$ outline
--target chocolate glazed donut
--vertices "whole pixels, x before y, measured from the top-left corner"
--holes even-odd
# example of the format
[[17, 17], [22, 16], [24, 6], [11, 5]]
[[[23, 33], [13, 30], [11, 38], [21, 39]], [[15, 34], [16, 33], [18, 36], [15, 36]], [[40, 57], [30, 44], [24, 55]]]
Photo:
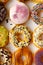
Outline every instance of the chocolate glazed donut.
[[35, 65], [43, 65], [43, 49], [41, 49], [37, 51], [35, 55], [34, 62], [35, 60]]
[[3, 3], [1, 1], [0, 4], [0, 23], [6, 18], [7, 12], [7, 11]]

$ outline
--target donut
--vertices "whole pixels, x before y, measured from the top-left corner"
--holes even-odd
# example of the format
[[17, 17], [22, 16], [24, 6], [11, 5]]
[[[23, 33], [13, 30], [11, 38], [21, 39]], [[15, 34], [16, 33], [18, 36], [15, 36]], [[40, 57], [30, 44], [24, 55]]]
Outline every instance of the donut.
[[42, 4], [37, 4], [33, 7], [31, 16], [32, 16], [33, 21], [38, 24], [43, 24], [43, 17], [40, 17], [40, 12], [42, 12], [43, 10], [43, 4], [41, 3]]
[[4, 4], [8, 2], [10, 0], [0, 0], [0, 2], [3, 2]]
[[10, 8], [10, 18], [12, 21], [13, 22], [15, 23], [13, 24], [22, 24], [26, 22], [29, 18], [29, 9], [25, 4], [21, 2], [18, 2], [14, 4], [15, 5]]
[[[31, 34], [30, 30], [28, 30], [26, 26], [20, 25], [16, 25], [11, 31], [10, 29], [9, 37], [10, 43], [14, 44], [14, 46], [19, 47], [28, 46], [30, 44], [31, 38]], [[23, 36], [23, 37], [22, 38], [22, 36]]]
[[35, 3], [43, 3], [43, 0], [29, 0], [32, 1]]
[[35, 54], [34, 59], [35, 65], [43, 65], [43, 49], [38, 50]]
[[8, 35], [9, 37], [8, 31], [4, 26], [0, 26], [0, 48], [6, 46], [4, 45], [8, 44]]
[[43, 25], [40, 25], [34, 30], [33, 35], [33, 42], [37, 47], [42, 48], [43, 48]]
[[13, 54], [13, 57], [12, 62], [13, 60], [12, 64], [17, 65], [32, 65], [33, 60], [32, 53], [28, 48], [29, 47], [25, 47], [21, 48], [18, 50]]
[[3, 20], [6, 18], [7, 12], [7, 11], [3, 3], [1, 1], [0, 4], [0, 23], [4, 21]]
[[11, 65], [12, 56], [10, 52], [8, 52], [10, 51], [4, 48], [1, 48], [0, 51], [0, 65]]

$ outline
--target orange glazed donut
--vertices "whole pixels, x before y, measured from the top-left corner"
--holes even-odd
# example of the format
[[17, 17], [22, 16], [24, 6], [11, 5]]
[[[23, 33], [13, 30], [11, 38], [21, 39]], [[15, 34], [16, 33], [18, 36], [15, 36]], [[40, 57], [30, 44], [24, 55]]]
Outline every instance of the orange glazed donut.
[[28, 48], [29, 47], [24, 47], [20, 49], [15, 52], [15, 56], [13, 53], [13, 59], [12, 60], [14, 65], [31, 65], [33, 60], [32, 55], [32, 54]]

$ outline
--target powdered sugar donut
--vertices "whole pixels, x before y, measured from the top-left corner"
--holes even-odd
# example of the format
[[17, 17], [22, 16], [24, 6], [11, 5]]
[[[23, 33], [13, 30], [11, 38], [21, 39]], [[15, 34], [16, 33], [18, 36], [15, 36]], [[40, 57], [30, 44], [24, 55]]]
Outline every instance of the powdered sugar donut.
[[23, 3], [19, 2], [17, 2], [14, 4], [15, 5], [11, 7], [10, 10], [10, 19], [16, 24], [20, 24], [24, 23], [28, 20], [29, 16], [29, 10], [27, 6]]

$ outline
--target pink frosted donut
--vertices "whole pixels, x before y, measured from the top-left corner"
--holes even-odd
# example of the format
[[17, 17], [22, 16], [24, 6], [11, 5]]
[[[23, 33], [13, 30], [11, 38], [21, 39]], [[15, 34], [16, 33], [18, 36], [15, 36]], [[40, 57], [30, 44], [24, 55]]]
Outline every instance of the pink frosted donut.
[[17, 3], [13, 4], [15, 5], [10, 8], [10, 19], [16, 24], [20, 24], [24, 23], [28, 20], [29, 16], [29, 9], [25, 4], [20, 2], [16, 2]]

